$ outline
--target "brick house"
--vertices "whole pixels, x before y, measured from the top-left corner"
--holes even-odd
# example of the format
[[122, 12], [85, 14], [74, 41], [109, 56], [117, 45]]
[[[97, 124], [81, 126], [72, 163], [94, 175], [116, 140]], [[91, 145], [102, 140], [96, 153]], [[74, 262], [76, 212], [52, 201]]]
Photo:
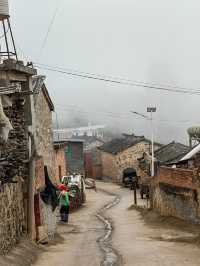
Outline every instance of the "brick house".
[[[61, 145], [61, 147], [64, 151], [64, 157], [62, 152], [61, 151], [62, 155], [60, 154], [61, 157], [60, 158], [63, 165], [63, 160], [65, 156], [65, 166], [61, 167], [63, 172], [70, 174], [74, 173], [79, 173], [83, 175], [85, 175], [84, 156], [84, 140], [74, 138], [76, 139], [62, 139], [58, 141], [54, 141], [55, 148], [57, 145]], [[57, 171], [58, 169], [60, 167], [57, 167]]]
[[101, 139], [96, 137], [97, 136], [89, 136], [85, 135], [81, 137], [75, 136], [72, 138], [76, 139], [80, 139], [84, 141], [84, 159], [85, 175], [86, 177], [91, 178], [97, 179], [102, 177], [102, 169], [100, 155], [98, 148], [98, 147], [102, 146], [105, 142]]
[[[140, 171], [138, 159], [141, 158], [144, 152], [149, 153], [150, 151], [150, 141], [143, 136], [127, 135], [123, 135], [123, 137], [115, 139], [99, 147], [101, 153], [102, 171], [103, 176], [111, 179], [116, 182], [123, 182], [123, 177], [124, 173], [127, 169], [131, 169], [136, 172], [139, 177]], [[155, 149], [159, 148], [161, 144], [155, 143]]]

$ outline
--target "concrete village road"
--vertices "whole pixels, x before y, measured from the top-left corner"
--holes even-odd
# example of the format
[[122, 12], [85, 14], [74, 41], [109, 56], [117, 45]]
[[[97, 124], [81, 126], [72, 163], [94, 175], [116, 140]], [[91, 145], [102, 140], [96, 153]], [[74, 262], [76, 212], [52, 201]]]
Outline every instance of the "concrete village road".
[[[132, 206], [133, 196], [131, 191], [110, 183], [97, 182], [97, 186], [99, 189], [97, 193], [92, 190], [88, 190], [88, 197], [87, 204], [80, 210], [71, 214], [69, 226], [59, 225], [59, 232], [63, 238], [63, 242], [49, 247], [39, 258], [33, 266], [110, 266], [114, 265], [118, 266], [122, 265], [133, 266], [195, 266], [200, 265], [200, 247], [190, 241], [196, 233], [185, 228], [164, 223], [154, 225], [150, 224], [143, 219], [139, 211], [128, 207]], [[109, 192], [104, 194], [103, 190]], [[117, 197], [112, 194], [118, 195]]]

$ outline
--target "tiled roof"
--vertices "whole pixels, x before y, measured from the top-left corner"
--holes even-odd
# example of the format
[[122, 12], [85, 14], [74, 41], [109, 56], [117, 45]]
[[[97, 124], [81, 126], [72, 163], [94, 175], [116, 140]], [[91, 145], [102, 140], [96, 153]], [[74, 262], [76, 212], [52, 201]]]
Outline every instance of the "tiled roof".
[[113, 139], [112, 141], [108, 142], [103, 145], [99, 147], [99, 149], [105, 152], [110, 153], [115, 155], [143, 141], [149, 142], [150, 141], [146, 140], [144, 136], [136, 136], [132, 135], [128, 137], [126, 136], [119, 138]]
[[163, 146], [155, 152], [155, 158], [162, 164], [171, 164], [176, 162], [180, 160], [184, 155], [188, 153], [191, 149], [189, 146], [184, 145], [180, 143], [174, 142], [172, 142], [167, 145]]

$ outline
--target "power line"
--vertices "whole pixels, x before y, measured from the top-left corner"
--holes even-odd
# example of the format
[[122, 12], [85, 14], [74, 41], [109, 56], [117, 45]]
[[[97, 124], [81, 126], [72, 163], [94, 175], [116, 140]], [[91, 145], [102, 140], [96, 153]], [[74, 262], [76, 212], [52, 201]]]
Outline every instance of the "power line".
[[[85, 114], [90, 114], [91, 116], [91, 112], [93, 115], [94, 113], [101, 116], [106, 117], [117, 119], [129, 119], [140, 120], [144, 120], [147, 118], [141, 117], [134, 117], [134, 116], [130, 114], [130, 115], [127, 114], [117, 113], [106, 111], [94, 111], [90, 112], [88, 111], [82, 110], [77, 106], [72, 105], [68, 105], [64, 107], [60, 105], [56, 105], [56, 108], [62, 110], [69, 112], [75, 112]], [[196, 123], [200, 123], [200, 121], [196, 122], [192, 122], [191, 120], [182, 120], [176, 121], [164, 119], [154, 119], [155, 122], [175, 124], [183, 124]]]
[[200, 95], [200, 90], [196, 89], [197, 90], [185, 89], [181, 89], [177, 87], [177, 89], [173, 89], [169, 87], [159, 86], [155, 86], [151, 84], [145, 83], [146, 82], [142, 83], [138, 82], [129, 80], [123, 80], [119, 78], [113, 78], [113, 79], [108, 76], [103, 77], [103, 75], [101, 78], [101, 75], [96, 75], [96, 76], [91, 73], [92, 74], [84, 74], [75, 71], [67, 71], [59, 69], [55, 67], [45, 66], [41, 66], [38, 64], [36, 64], [36, 68], [37, 67], [40, 69], [46, 70], [59, 73], [68, 75], [76, 77], [89, 79], [102, 81], [111, 83], [115, 84], [119, 84], [131, 86], [147, 88], [168, 92], [178, 93], [185, 94], [196, 95]]
[[34, 63], [38, 66], [41, 66], [55, 69], [60, 70], [71, 72], [75, 73], [80, 74], [90, 75], [98, 77], [111, 79], [128, 82], [133, 82], [138, 84], [149, 85], [147, 86], [165, 87], [175, 89], [190, 91], [195, 92], [199, 92], [200, 94], [200, 89], [192, 89], [184, 87], [172, 85], [166, 84], [165, 85], [156, 83], [132, 80], [119, 77], [111, 76], [112, 75], [99, 74], [90, 72], [86, 72], [75, 69], [66, 68], [55, 66], [55, 67], [50, 65], [39, 63]]
[[41, 54], [46, 45], [46, 44], [48, 40], [49, 35], [51, 31], [53, 25], [55, 21], [57, 14], [59, 10], [60, 5], [62, 1], [63, 0], [59, 0], [57, 3], [55, 10], [52, 17], [50, 21], [50, 23], [48, 27], [47, 31], [40, 49], [39, 54], [41, 57]]

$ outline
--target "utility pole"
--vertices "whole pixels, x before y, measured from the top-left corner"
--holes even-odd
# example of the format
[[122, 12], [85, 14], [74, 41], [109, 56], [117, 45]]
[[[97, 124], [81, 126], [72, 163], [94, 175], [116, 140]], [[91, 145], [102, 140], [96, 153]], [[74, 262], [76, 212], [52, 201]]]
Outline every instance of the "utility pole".
[[156, 111], [156, 107], [147, 107], [147, 112], [150, 113], [150, 117], [151, 129], [151, 150], [152, 154], [151, 167], [151, 177], [154, 177], [155, 173], [154, 162], [154, 134], [153, 119], [153, 113], [157, 112]]
[[152, 156], [151, 165], [151, 177], [154, 177], [155, 173], [154, 162], [154, 132], [153, 117], [153, 113], [155, 113], [157, 109], [155, 108], [157, 107], [147, 107], [147, 112], [150, 113], [150, 117], [148, 116], [135, 111], [131, 111], [131, 113], [132, 113], [146, 119], [150, 121], [151, 127], [151, 151], [152, 155], [151, 158]]

